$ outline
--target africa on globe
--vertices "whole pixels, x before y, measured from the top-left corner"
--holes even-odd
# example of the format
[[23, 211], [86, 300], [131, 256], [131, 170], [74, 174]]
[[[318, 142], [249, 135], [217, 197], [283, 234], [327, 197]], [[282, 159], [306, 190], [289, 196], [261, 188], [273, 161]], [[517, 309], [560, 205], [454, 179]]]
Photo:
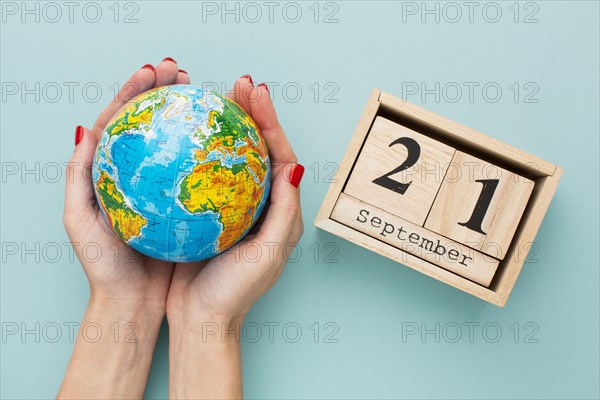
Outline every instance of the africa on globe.
[[112, 119], [103, 133], [96, 151], [92, 173], [96, 197], [107, 222], [119, 238], [138, 251], [153, 258], [176, 262], [190, 262], [210, 258], [226, 250], [246, 235], [261, 214], [270, 191], [270, 163], [266, 143], [254, 121], [238, 104], [228, 98], [192, 85], [174, 85], [156, 88], [141, 94], [131, 100]]

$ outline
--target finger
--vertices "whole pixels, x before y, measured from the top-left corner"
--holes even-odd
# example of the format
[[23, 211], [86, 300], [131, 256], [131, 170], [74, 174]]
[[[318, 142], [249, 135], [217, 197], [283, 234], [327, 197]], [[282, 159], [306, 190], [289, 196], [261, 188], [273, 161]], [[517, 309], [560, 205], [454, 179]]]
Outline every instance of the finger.
[[175, 83], [176, 84], [190, 84], [191, 80], [188, 74], [185, 70], [179, 69]]
[[174, 84], [177, 78], [179, 72], [177, 64], [175, 60], [167, 56], [162, 62], [157, 65], [156, 70], [156, 78], [155, 87], [170, 85]]
[[270, 157], [274, 164], [283, 163], [297, 163], [297, 158], [279, 122], [272, 102], [270, 98], [268, 87], [264, 83], [258, 85], [254, 90], [252, 94], [251, 109], [251, 116], [258, 126], [267, 143]]
[[253, 94], [254, 87], [252, 79], [250, 75], [244, 75], [235, 82], [234, 87], [234, 96], [233, 100], [241, 106], [246, 112], [246, 113], [251, 114], [251, 105], [250, 107], [252, 92]]
[[294, 247], [298, 243], [304, 232], [304, 224], [301, 211], [298, 219], [294, 225], [291, 232], [289, 237], [288, 238], [289, 242], [294, 244]]
[[287, 243], [295, 225], [302, 222], [300, 203], [300, 196], [298, 188], [301, 179], [304, 172], [304, 168], [301, 164], [290, 163], [276, 172], [273, 182], [270, 197], [270, 205], [264, 221], [255, 237], [258, 242], [263, 243], [273, 242], [283, 244]]
[[78, 126], [76, 130], [76, 144], [74, 152], [67, 168], [65, 199], [65, 214], [81, 212], [87, 208], [95, 206], [94, 192], [91, 173], [92, 163], [97, 144], [97, 140], [94, 134], [88, 129]]
[[102, 112], [94, 124], [92, 130], [97, 139], [99, 139], [107, 124], [117, 111], [126, 103], [139, 94], [154, 87], [155, 81], [155, 69], [152, 65], [147, 64], [134, 73], [124, 85], [114, 99]]

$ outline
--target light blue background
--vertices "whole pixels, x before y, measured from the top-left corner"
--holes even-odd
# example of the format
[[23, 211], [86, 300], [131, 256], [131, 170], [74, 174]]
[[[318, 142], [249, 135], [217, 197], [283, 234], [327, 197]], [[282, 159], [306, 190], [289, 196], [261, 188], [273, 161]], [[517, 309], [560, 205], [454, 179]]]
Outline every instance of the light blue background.
[[[503, 17], [495, 24], [481, 17], [485, 2], [479, 3], [471, 24], [464, 5], [462, 20], [452, 24], [453, 10], [438, 2], [442, 15], [439, 24], [430, 16], [401, 14], [407, 3], [346, 1], [317, 5], [321, 12], [315, 24], [313, 2], [299, 3], [303, 13], [300, 22], [290, 24], [282, 16], [283, 2], [279, 5], [270, 24], [265, 5], [261, 22], [248, 22], [255, 14], [242, 14], [238, 24], [230, 14], [224, 24], [219, 14], [203, 19], [202, 2], [137, 1], [137, 24], [114, 23], [113, 2], [99, 2], [103, 18], [96, 24], [83, 20], [81, 2], [70, 24], [65, 6], [57, 23], [3, 14], [1, 37], [1, 77], [4, 96], [7, 82], [47, 88], [37, 103], [34, 95], [2, 97], [1, 133], [2, 177], [1, 209], [3, 255], [1, 290], [3, 331], [13, 322], [33, 330], [39, 321], [39, 344], [34, 335], [3, 337], [1, 355], [1, 398], [53, 398], [60, 384], [72, 347], [64, 323], [80, 321], [88, 296], [87, 281], [76, 260], [71, 263], [61, 222], [64, 176], [55, 183], [56, 165], [70, 159], [75, 125], [91, 125], [112, 94], [111, 87], [145, 63], [157, 63], [165, 56], [174, 57], [196, 82], [232, 83], [241, 74], [251, 73], [255, 82], [270, 81], [280, 118], [302, 163], [308, 168], [302, 186], [303, 213], [306, 224], [299, 261], [289, 264], [276, 287], [255, 306], [246, 320], [262, 326], [262, 337], [255, 343], [243, 342], [244, 393], [250, 398], [599, 398], [599, 163], [599, 8], [597, 2], [538, 1], [527, 6], [519, 4], [519, 23], [514, 22], [513, 2], [499, 2]], [[328, 162], [339, 163], [372, 87], [388, 91], [562, 166], [566, 172], [536, 240], [539, 250], [524, 267], [506, 308], [500, 309], [313, 227], [312, 222], [327, 189]], [[478, 82], [473, 101], [466, 94], [453, 103], [454, 91], [439, 99], [406, 94], [407, 82], [425, 83], [429, 88], [450, 83]], [[151, 399], [167, 395], [167, 329], [162, 329], [146, 394]], [[433, 330], [439, 322], [441, 338], [437, 344], [434, 335], [402, 337], [411, 323]], [[499, 102], [486, 101], [480, 88], [493, 81], [503, 89]], [[102, 90], [102, 98], [92, 103], [81, 91], [85, 83], [96, 83]], [[5, 175], [16, 164], [21, 169], [39, 166], [40, 174]], [[51, 322], [63, 326], [62, 336], [53, 344], [54, 330], [43, 330]], [[283, 336], [282, 326], [296, 322], [303, 332], [297, 343], [293, 327]], [[495, 330], [481, 331], [487, 322], [502, 329], [502, 336], [494, 343]], [[47, 250], [38, 259], [24, 251], [37, 245]], [[451, 344], [454, 323], [463, 327], [462, 338]], [[336, 343], [325, 343], [324, 335], [337, 325]], [[266, 323], [280, 323], [270, 344]], [[337, 6], [337, 24], [321, 22]], [[9, 243], [18, 243], [18, 255], [7, 255], [4, 250]], [[63, 87], [62, 96], [54, 103], [53, 82]], [[537, 87], [536, 103], [525, 102], [524, 96]], [[472, 342], [465, 323], [478, 322]], [[65, 81], [79, 84], [70, 100]], [[336, 89], [335, 103], [325, 102], [324, 95]], [[294, 103], [293, 86], [302, 88], [302, 96]], [[119, 21], [132, 10], [121, 3]], [[521, 89], [516, 101], [511, 87], [516, 81]], [[538, 23], [521, 22], [532, 11]], [[319, 323], [317, 344], [314, 339], [315, 322]], [[247, 339], [254, 339], [255, 331], [247, 330]], [[47, 9], [46, 19], [54, 18], [53, 10]], [[325, 256], [334, 249], [335, 253], [328, 263]], [[53, 243], [63, 248], [57, 257]], [[287, 98], [281, 93], [287, 83]]]

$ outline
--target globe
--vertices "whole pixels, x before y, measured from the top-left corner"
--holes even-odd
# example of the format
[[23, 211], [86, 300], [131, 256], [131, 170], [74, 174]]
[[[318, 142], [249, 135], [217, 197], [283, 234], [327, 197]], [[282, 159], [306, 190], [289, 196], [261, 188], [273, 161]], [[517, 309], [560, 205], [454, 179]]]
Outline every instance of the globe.
[[157, 259], [175, 262], [191, 262], [213, 257], [229, 248], [247, 234], [262, 212], [270, 191], [270, 162], [265, 141], [253, 120], [238, 104], [228, 98], [192, 85], [174, 85], [152, 89], [132, 99], [109, 122], [99, 142], [94, 158], [92, 177], [97, 201], [108, 224], [119, 238], [141, 253]]

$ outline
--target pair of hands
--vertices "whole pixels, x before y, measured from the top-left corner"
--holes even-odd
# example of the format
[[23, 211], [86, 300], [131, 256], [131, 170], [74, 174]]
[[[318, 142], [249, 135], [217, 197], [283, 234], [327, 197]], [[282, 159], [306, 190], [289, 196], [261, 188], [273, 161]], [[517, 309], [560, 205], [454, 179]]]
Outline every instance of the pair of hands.
[[[303, 227], [298, 186], [303, 170], [292, 149], [278, 120], [266, 84], [255, 86], [247, 74], [239, 79], [228, 96], [239, 104], [255, 121], [267, 142], [272, 165], [273, 179], [269, 205], [262, 223], [254, 228], [250, 235], [221, 255], [209, 260], [192, 263], [174, 263], [157, 260], [138, 253], [119, 240], [105, 221], [95, 199], [90, 170], [97, 143], [107, 124], [117, 111], [134, 96], [156, 87], [174, 84], [190, 84], [190, 78], [171, 58], [167, 58], [155, 67], [146, 65], [134, 73], [114, 100], [102, 112], [91, 130], [78, 127], [76, 134], [76, 147], [69, 166], [63, 222], [90, 284], [90, 303], [119, 304], [125, 307], [143, 308], [149, 312], [164, 316], [165, 311], [170, 325], [185, 325], [203, 321], [241, 321], [256, 300], [276, 282], [282, 271], [290, 251], [302, 235]], [[98, 261], [90, 261], [84, 254], [85, 245], [90, 243], [103, 252]]]

